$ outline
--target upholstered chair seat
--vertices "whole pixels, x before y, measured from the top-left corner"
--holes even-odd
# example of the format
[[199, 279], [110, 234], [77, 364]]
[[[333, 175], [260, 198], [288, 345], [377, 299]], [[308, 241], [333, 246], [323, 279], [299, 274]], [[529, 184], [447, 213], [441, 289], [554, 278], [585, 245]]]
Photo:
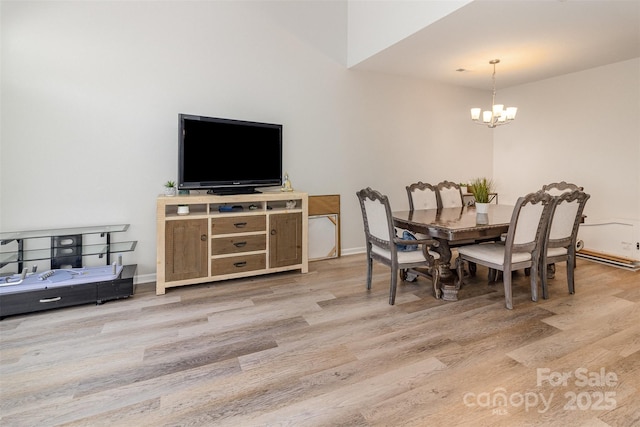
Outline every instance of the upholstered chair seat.
[[[494, 266], [499, 267], [503, 265], [505, 258], [505, 245], [491, 243], [487, 244], [467, 245], [462, 250], [466, 256], [477, 258], [482, 258], [485, 262], [482, 264], [489, 266], [493, 265]], [[527, 252], [515, 252], [511, 254], [511, 263], [516, 263], [531, 262], [531, 253]]]

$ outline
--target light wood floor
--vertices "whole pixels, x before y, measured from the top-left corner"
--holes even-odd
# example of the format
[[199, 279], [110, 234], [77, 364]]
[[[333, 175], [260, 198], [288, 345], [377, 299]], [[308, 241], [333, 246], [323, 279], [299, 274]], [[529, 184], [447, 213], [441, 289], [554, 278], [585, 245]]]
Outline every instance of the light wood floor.
[[[563, 263], [552, 283], [550, 300], [530, 302], [527, 276], [515, 275], [514, 310], [505, 310], [502, 285], [487, 285], [485, 268], [461, 290], [458, 303], [434, 300], [427, 280], [400, 284], [395, 307], [387, 305], [389, 270], [377, 264], [372, 292], [366, 292], [364, 254], [311, 263], [309, 274], [287, 273], [250, 279], [169, 289], [166, 295], [156, 297], [153, 284], [139, 285], [132, 299], [6, 318], [0, 322], [0, 426], [274, 426], [514, 426], [537, 425], [578, 426], [640, 426], [640, 274], [579, 260], [576, 272], [576, 295], [568, 295]], [[570, 373], [565, 385], [560, 384], [561, 373]]]

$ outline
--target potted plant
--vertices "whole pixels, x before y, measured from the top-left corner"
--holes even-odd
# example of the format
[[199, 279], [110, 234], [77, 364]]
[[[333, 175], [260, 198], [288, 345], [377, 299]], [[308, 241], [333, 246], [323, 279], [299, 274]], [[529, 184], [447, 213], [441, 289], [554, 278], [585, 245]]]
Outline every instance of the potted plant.
[[176, 194], [176, 186], [175, 181], [170, 181], [172, 180], [168, 181], [164, 184], [165, 188], [165, 195], [168, 196], [175, 196]]
[[477, 213], [488, 213], [488, 204], [495, 198], [495, 194], [492, 194], [494, 189], [493, 182], [485, 178], [477, 178], [472, 180], [468, 186], [468, 191], [474, 196]]

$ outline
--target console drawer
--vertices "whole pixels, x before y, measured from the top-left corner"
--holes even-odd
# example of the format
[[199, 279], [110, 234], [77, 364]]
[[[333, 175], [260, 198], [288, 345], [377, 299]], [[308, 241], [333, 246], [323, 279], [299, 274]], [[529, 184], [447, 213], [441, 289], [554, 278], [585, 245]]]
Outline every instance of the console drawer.
[[212, 255], [216, 255], [237, 253], [257, 251], [262, 251], [266, 250], [266, 235], [262, 234], [260, 235], [247, 235], [227, 237], [217, 238], [212, 239], [211, 249]]
[[216, 218], [212, 218], [211, 223], [211, 234], [214, 235], [238, 233], [261, 231], [266, 230], [266, 215], [253, 215], [251, 216], [237, 216]]
[[254, 255], [237, 256], [215, 259], [211, 261], [211, 273], [213, 276], [237, 273], [256, 270], [261, 270], [266, 268], [266, 254], [256, 254]]

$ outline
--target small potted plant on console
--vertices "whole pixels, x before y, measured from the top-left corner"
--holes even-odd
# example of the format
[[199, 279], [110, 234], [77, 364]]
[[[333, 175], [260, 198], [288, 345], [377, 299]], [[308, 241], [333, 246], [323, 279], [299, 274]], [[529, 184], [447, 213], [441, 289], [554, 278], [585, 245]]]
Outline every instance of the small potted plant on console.
[[167, 196], [175, 196], [176, 194], [176, 186], [175, 181], [170, 181], [172, 180], [168, 181], [164, 184], [165, 188], [165, 190], [164, 194]]

